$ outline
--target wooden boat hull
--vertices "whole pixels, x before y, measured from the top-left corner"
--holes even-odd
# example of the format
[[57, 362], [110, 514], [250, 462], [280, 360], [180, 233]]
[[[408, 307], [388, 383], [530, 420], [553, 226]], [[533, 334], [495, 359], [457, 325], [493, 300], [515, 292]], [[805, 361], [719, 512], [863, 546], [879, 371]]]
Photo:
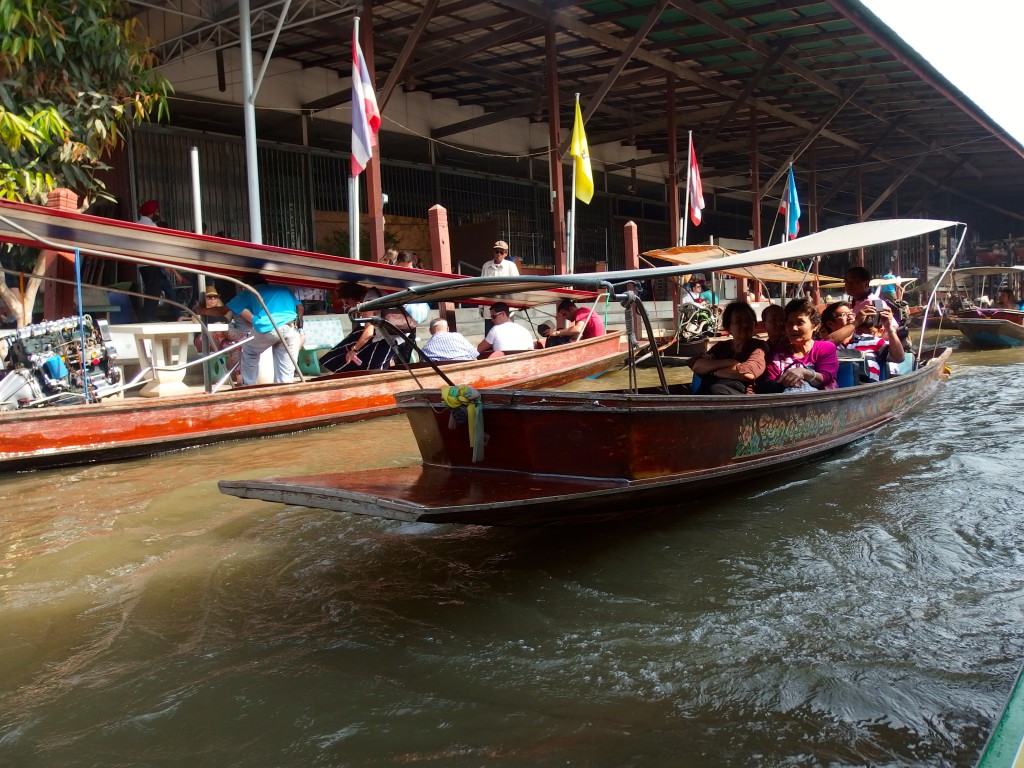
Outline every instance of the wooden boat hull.
[[699, 501], [701, 492], [805, 462], [868, 435], [931, 395], [945, 374], [948, 349], [915, 372], [878, 383], [825, 392], [742, 397], [491, 390], [482, 393], [487, 442], [483, 460], [474, 464], [466, 426], [449, 429], [449, 414], [435, 391], [401, 393], [396, 399], [408, 416], [424, 461], [423, 467], [320, 474], [312, 477], [220, 482], [221, 491], [233, 495], [418, 522], [523, 525], [583, 522], [631, 516], [657, 504]]
[[[25, 469], [137, 457], [188, 446], [291, 432], [397, 413], [395, 394], [410, 387], [410, 373], [401, 368], [386, 372], [337, 374], [292, 384], [248, 387], [214, 394], [201, 393], [163, 398], [133, 398], [78, 405], [0, 412], [0, 470]], [[443, 369], [453, 382], [480, 387], [508, 386], [537, 387], [556, 386], [603, 371], [623, 361], [619, 333], [543, 350], [471, 362], [447, 364]], [[425, 387], [435, 391], [445, 384], [429, 367], [417, 370], [417, 380]]]
[[1024, 313], [1010, 310], [993, 310], [983, 309], [960, 313], [957, 318], [957, 328], [972, 346], [984, 348], [1024, 347]]
[[927, 327], [933, 330], [937, 329], [954, 330], [957, 328], [957, 319], [955, 315], [933, 312], [926, 315], [925, 307], [921, 306], [910, 306], [908, 309], [909, 318], [907, 323], [907, 327], [913, 329], [923, 328], [927, 319]]

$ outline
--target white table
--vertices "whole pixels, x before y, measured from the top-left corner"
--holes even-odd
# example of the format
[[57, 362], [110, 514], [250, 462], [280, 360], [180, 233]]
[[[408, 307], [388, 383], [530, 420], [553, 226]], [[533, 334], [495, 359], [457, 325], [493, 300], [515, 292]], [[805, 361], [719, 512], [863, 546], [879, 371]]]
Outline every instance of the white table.
[[[190, 389], [184, 382], [185, 368], [194, 335], [202, 330], [202, 325], [194, 322], [159, 322], [111, 326], [111, 330], [133, 334], [139, 361], [143, 367], [152, 367], [152, 379], [140, 389], [140, 396], [153, 397], [190, 393]], [[212, 323], [207, 326], [210, 331], [228, 331], [227, 323]]]

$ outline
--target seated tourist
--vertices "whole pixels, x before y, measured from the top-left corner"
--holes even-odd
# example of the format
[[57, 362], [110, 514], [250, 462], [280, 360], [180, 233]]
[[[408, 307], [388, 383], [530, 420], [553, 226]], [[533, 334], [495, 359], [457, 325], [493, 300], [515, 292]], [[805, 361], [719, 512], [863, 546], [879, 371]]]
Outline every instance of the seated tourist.
[[1024, 302], [1018, 302], [1015, 297], [1012, 291], [1008, 289], [999, 289], [996, 306], [1001, 309], [1007, 309], [1016, 310], [1024, 308]]
[[548, 323], [542, 323], [537, 327], [537, 331], [541, 338], [535, 344], [535, 348], [543, 348], [552, 347], [571, 342], [573, 340], [566, 336], [557, 336], [553, 334], [553, 329]]
[[767, 344], [770, 349], [780, 344], [786, 340], [785, 310], [781, 305], [774, 304], [770, 304], [762, 310], [761, 318], [765, 331]]
[[503, 355], [510, 352], [534, 350], [534, 340], [529, 331], [511, 319], [509, 306], [503, 302], [495, 302], [490, 309], [490, 315], [493, 325], [485, 337], [479, 344], [477, 348], [481, 358]]
[[[347, 372], [359, 370], [386, 370], [390, 368], [394, 352], [382, 330], [369, 322], [360, 322], [360, 318], [379, 316], [380, 312], [360, 312], [358, 318], [353, 318], [353, 331], [321, 358], [319, 362], [320, 367], [331, 372]], [[342, 282], [337, 289], [337, 297], [341, 312], [348, 312], [361, 302], [380, 297], [381, 293], [376, 289], [369, 289], [357, 283]]]
[[680, 304], [702, 304], [700, 282], [693, 280], [686, 283], [680, 297]]
[[556, 316], [560, 324], [564, 322], [569, 323], [566, 327], [550, 331], [546, 338], [553, 338], [566, 337], [572, 340], [594, 338], [605, 334], [604, 324], [598, 313], [592, 308], [580, 308], [571, 299], [563, 299], [557, 304]]
[[886, 305], [880, 312], [872, 305], [864, 305], [855, 313], [847, 302], [838, 302], [827, 306], [822, 315], [822, 330], [839, 348], [854, 349], [862, 352], [867, 363], [868, 381], [879, 381], [881, 377], [881, 366], [889, 362], [900, 363], [905, 359], [905, 351], [899, 336], [891, 308]]
[[702, 356], [693, 358], [689, 365], [701, 379], [700, 385], [692, 394], [728, 395], [753, 393], [755, 381], [765, 372], [768, 347], [765, 342], [753, 336], [757, 313], [748, 303], [734, 302], [726, 306], [723, 315], [723, 325], [733, 337], [718, 343]]
[[421, 351], [426, 358], [435, 361], [466, 361], [478, 359], [479, 353], [462, 334], [450, 331], [447, 320], [443, 318], [435, 318], [429, 325], [430, 338], [423, 347]]
[[837, 389], [836, 376], [839, 364], [835, 343], [825, 340], [815, 340], [815, 335], [821, 324], [821, 318], [815, 306], [806, 298], [792, 299], [785, 308], [787, 339], [771, 350], [766, 370], [767, 380], [755, 387], [755, 391], [768, 393], [772, 392]]

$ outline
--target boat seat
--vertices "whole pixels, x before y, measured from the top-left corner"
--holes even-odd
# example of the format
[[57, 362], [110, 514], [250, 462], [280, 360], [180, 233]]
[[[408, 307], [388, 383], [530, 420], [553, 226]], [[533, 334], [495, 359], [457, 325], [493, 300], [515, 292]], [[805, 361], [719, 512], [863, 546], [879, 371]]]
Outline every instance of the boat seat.
[[844, 365], [850, 366], [846, 369], [852, 371], [853, 381], [849, 384], [844, 384], [837, 374], [837, 381], [840, 387], [861, 383], [869, 380], [867, 361], [862, 351], [854, 349], [846, 349], [840, 348], [836, 350], [840, 365], [840, 369], [839, 374], [845, 376], [850, 375], [843, 372]]
[[839, 388], [851, 387], [857, 384], [859, 380], [858, 366], [856, 362], [851, 360], [840, 360], [836, 378], [837, 384]]
[[303, 324], [303, 331], [306, 337], [303, 346], [299, 351], [298, 360], [299, 368], [303, 374], [315, 376], [323, 373], [319, 364], [319, 352], [331, 349], [344, 339], [346, 335], [341, 321], [342, 315], [314, 315], [304, 317]]
[[889, 367], [890, 375], [904, 375], [913, 372], [915, 368], [915, 360], [913, 352], [906, 352], [903, 362], [897, 363], [888, 363]]

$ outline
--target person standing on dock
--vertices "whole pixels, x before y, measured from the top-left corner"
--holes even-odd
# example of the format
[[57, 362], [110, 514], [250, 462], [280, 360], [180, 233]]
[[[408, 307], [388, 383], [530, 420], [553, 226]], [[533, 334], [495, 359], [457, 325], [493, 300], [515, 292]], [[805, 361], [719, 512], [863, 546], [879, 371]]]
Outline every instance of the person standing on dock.
[[502, 240], [498, 240], [493, 247], [493, 259], [485, 263], [482, 268], [481, 273], [481, 277], [494, 277], [498, 276], [507, 277], [517, 276], [520, 274], [518, 268], [514, 262], [508, 259], [509, 249], [508, 243]]

